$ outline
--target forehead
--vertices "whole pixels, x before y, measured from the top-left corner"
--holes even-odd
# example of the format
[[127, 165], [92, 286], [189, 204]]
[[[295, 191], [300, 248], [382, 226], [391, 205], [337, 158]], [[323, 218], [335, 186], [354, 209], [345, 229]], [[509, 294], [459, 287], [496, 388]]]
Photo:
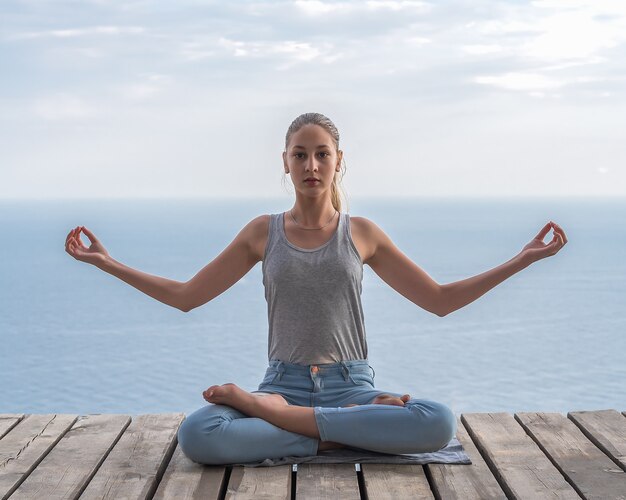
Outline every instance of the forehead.
[[333, 140], [331, 135], [321, 126], [312, 124], [309, 124], [304, 126], [299, 130], [293, 134], [290, 140], [290, 146], [293, 148], [299, 148], [303, 149], [308, 147], [311, 148], [333, 147]]

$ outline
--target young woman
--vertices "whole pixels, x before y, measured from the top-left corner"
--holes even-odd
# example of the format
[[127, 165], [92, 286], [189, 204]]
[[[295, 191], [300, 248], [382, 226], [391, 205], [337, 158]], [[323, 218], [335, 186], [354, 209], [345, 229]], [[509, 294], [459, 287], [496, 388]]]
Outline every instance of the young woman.
[[[374, 370], [369, 364], [361, 297], [363, 264], [367, 264], [391, 287], [421, 308], [442, 317], [471, 303], [498, 284], [538, 260], [556, 254], [568, 240], [560, 226], [550, 221], [515, 257], [488, 272], [460, 281], [441, 285], [403, 254], [377, 225], [368, 219], [342, 213], [337, 181], [344, 153], [339, 149], [339, 133], [327, 116], [308, 112], [295, 119], [287, 130], [283, 164], [295, 187], [296, 198], [293, 207], [285, 213], [262, 215], [250, 221], [221, 254], [185, 283], [139, 272], [113, 259], [93, 233], [81, 225], [71, 230], [66, 239], [65, 250], [77, 260], [91, 263], [154, 298], [186, 312], [209, 302], [241, 279], [260, 260], [269, 316], [269, 365], [258, 390], [250, 393], [233, 384], [212, 385], [202, 393], [208, 404], [189, 415], [180, 426], [177, 437], [184, 453], [195, 462], [210, 464], [242, 463], [278, 457], [315, 455], [322, 450], [345, 446], [394, 454], [436, 451], [446, 446], [456, 433], [456, 418], [449, 408], [438, 402], [374, 388]], [[552, 227], [554, 233], [551, 243], [542, 242]], [[87, 248], [79, 236], [83, 231], [91, 244]]]

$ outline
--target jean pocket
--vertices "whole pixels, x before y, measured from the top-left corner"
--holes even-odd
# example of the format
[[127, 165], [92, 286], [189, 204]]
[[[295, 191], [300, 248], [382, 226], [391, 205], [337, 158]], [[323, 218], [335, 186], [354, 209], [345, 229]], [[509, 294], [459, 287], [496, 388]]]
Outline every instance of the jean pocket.
[[280, 372], [276, 369], [268, 369], [260, 385], [262, 386], [265, 385], [269, 385], [273, 383], [277, 377], [279, 373]]
[[349, 376], [351, 381], [356, 385], [368, 385], [374, 387], [373, 376], [369, 373], [357, 371], [352, 371]]

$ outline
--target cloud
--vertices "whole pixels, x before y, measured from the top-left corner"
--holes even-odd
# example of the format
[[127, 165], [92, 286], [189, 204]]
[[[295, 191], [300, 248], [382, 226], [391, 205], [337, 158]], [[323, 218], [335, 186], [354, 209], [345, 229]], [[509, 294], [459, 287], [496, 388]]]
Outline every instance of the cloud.
[[231, 56], [237, 59], [274, 59], [283, 63], [278, 69], [284, 69], [300, 62], [304, 63], [318, 60], [323, 63], [331, 63], [341, 58], [342, 54], [336, 50], [332, 43], [326, 42], [316, 42], [293, 40], [239, 40], [222, 36], [215, 40], [202, 39], [183, 43], [180, 53], [186, 61], [197, 61], [203, 59]]
[[140, 34], [145, 32], [145, 28], [138, 26], [97, 26], [93, 27], [85, 28], [61, 29], [18, 33], [11, 36], [10, 39], [17, 40], [22, 40], [44, 38], [72, 38], [92, 36], [105, 35], [109, 36], [114, 35]]
[[537, 35], [521, 45], [520, 49], [522, 54], [528, 57], [543, 60], [565, 60], [588, 59], [603, 49], [614, 48], [626, 39], [626, 24], [622, 19], [610, 21], [597, 21], [586, 8], [576, 12], [569, 12], [554, 14], [542, 19], [537, 22], [540, 31]]
[[218, 40], [218, 45], [227, 49], [236, 57], [265, 57], [278, 54], [279, 55], [283, 54], [294, 60], [303, 61], [310, 61], [317, 58], [324, 52], [332, 49], [331, 44], [325, 44], [325, 47], [317, 47], [308, 42], [302, 42], [290, 40], [271, 42], [249, 42], [238, 40], [233, 40], [223, 37]]
[[[574, 84], [583, 84], [593, 82], [604, 81], [605, 79], [600, 77], [586, 76], [580, 76], [569, 78], [558, 78], [543, 75], [539, 73], [521, 72], [511, 72], [500, 75], [478, 76], [474, 78], [475, 83], [490, 85], [510, 90], [531, 91], [538, 91], [555, 89]], [[536, 94], [532, 96], [536, 96], [542, 97], [542, 95]]]
[[594, 60], [597, 53], [607, 49], [615, 48], [626, 41], [626, 3], [601, 1], [594, 2], [545, 0], [518, 5], [502, 7], [498, 18], [467, 23], [466, 27], [480, 35], [487, 37], [496, 37], [514, 53], [523, 58], [547, 61]]
[[526, 91], [533, 90], [540, 90], [560, 88], [566, 84], [566, 82], [534, 73], [521, 73], [511, 72], [506, 74], [491, 76], [478, 76], [474, 78], [475, 83], [490, 85], [511, 90], [522, 90]]
[[375, 0], [344, 2], [325, 2], [318, 0], [296, 0], [294, 3], [297, 8], [304, 13], [311, 16], [318, 16], [326, 14], [354, 14], [358, 12], [387, 10], [396, 12], [409, 10], [419, 12], [427, 12], [432, 8], [428, 2], [404, 0], [391, 0], [379, 1]]

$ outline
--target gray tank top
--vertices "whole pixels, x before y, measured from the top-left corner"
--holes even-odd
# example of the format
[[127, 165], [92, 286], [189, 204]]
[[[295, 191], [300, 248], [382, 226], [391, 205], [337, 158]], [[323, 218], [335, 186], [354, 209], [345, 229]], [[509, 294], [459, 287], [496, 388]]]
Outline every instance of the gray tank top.
[[284, 229], [284, 213], [270, 215], [268, 239], [262, 264], [263, 281], [268, 309], [269, 332], [268, 347], [268, 359], [306, 365], [338, 362], [344, 360], [367, 359], [368, 352], [361, 299], [363, 270], [363, 265], [351, 235], [349, 213], [340, 213], [338, 226], [332, 237], [323, 245], [313, 249], [300, 248], [288, 241]]

